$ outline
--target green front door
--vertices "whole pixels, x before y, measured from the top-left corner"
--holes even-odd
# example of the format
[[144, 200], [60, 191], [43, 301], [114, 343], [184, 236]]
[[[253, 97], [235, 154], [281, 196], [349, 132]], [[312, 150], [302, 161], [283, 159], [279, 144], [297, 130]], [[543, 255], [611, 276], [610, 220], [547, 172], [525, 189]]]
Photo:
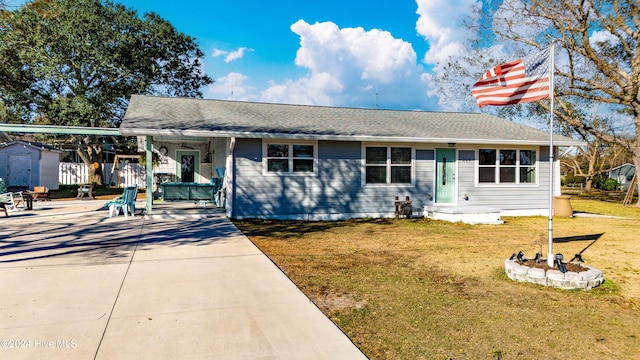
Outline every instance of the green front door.
[[447, 203], [455, 203], [455, 158], [456, 150], [447, 148], [436, 148], [436, 195], [435, 202], [440, 204]]
[[200, 172], [199, 151], [176, 150], [176, 177], [177, 182], [184, 182], [189, 183], [198, 182], [199, 172]]

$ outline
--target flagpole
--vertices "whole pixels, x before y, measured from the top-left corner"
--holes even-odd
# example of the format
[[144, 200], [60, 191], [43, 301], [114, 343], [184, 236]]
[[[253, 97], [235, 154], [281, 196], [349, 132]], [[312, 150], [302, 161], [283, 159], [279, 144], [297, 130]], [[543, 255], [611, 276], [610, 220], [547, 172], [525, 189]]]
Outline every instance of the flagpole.
[[553, 215], [554, 171], [555, 171], [554, 160], [553, 135], [554, 130], [554, 46], [553, 42], [550, 46], [549, 74], [550, 108], [550, 130], [549, 153], [549, 194], [548, 217], [548, 248], [547, 263], [549, 267], [554, 267], [553, 242]]

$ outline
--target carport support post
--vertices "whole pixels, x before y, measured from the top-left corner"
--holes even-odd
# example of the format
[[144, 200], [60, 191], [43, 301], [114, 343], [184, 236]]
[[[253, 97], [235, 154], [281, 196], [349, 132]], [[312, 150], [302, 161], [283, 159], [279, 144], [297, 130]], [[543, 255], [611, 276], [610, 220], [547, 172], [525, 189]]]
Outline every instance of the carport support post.
[[146, 209], [145, 214], [151, 214], [152, 210], [153, 196], [153, 171], [152, 160], [153, 140], [153, 136], [146, 136], [145, 146], [146, 158], [146, 165], [145, 163], [146, 171]]

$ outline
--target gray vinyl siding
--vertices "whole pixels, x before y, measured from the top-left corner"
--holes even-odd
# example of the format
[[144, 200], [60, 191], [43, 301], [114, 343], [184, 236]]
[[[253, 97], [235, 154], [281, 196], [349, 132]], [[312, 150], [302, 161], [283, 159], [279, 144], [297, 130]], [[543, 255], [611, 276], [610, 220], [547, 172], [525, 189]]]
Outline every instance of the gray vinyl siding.
[[318, 150], [317, 175], [285, 176], [263, 175], [262, 168], [262, 141], [258, 139], [238, 139], [235, 148], [235, 177], [234, 212], [232, 216], [238, 218], [257, 218], [336, 219], [354, 217], [394, 216], [394, 196], [403, 200], [408, 195], [414, 202], [414, 208], [419, 213], [417, 208], [427, 204], [427, 196], [431, 191], [433, 179], [430, 169], [433, 169], [433, 152], [416, 151], [415, 167], [416, 180], [414, 185], [406, 185], [362, 186], [362, 142], [352, 142], [318, 141]]
[[[234, 152], [235, 189], [233, 218], [321, 219], [340, 219], [356, 217], [390, 217], [394, 215], [394, 199], [397, 195], [403, 201], [407, 195], [411, 198], [415, 214], [421, 214], [423, 206], [433, 205], [435, 177], [434, 147], [415, 145], [414, 168], [414, 185], [363, 185], [362, 162], [363, 143], [359, 142], [331, 141], [317, 141], [317, 173], [310, 175], [263, 175], [263, 145], [261, 139], [237, 139]], [[530, 185], [476, 185], [477, 152], [470, 150], [459, 150], [456, 206], [478, 206], [509, 210], [544, 209], [548, 204], [548, 148], [539, 148], [537, 161], [538, 173], [537, 183]]]
[[[476, 185], [476, 173], [477, 159], [471, 160], [458, 159], [458, 206], [478, 206], [494, 208], [502, 210], [514, 210], [543, 209], [548, 207], [549, 171], [549, 156], [548, 147], [543, 147], [538, 149], [537, 170], [537, 184], [526, 185], [522, 184], [504, 185]], [[463, 199], [466, 194], [469, 200]]]
[[435, 197], [435, 190], [433, 187], [435, 183], [435, 153], [434, 149], [423, 149], [419, 148], [416, 149], [415, 162], [415, 186], [416, 188], [412, 200], [414, 207], [414, 211], [421, 211], [422, 206], [432, 205]]
[[624, 191], [628, 190], [635, 173], [635, 168], [633, 164], [625, 164], [611, 170], [608, 175], [609, 177], [617, 180], [620, 186]]

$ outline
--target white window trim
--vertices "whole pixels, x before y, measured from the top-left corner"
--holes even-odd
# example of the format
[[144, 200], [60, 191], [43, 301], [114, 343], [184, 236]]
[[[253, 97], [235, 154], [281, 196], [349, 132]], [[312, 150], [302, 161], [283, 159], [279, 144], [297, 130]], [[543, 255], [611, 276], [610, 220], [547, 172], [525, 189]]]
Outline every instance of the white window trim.
[[[407, 144], [382, 144], [368, 143], [366, 144], [362, 144], [361, 157], [361, 185], [364, 187], [415, 187], [415, 172], [416, 164], [415, 155], [416, 149], [414, 146]], [[386, 183], [366, 183], [366, 170], [367, 166], [366, 161], [366, 149], [369, 147], [387, 147], [387, 162], [386, 167], [387, 171], [386, 173], [387, 179]], [[411, 148], [411, 183], [391, 183], [391, 147]]]
[[[305, 176], [317, 176], [318, 172], [318, 141], [306, 140], [289, 140], [267, 139], [262, 139], [262, 172], [264, 176], [298, 176], [296, 177]], [[272, 172], [268, 171], [268, 165], [267, 146], [270, 144], [285, 145], [289, 145], [289, 155], [288, 159], [289, 163], [289, 172]], [[313, 172], [293, 172], [293, 145], [313, 145]]]
[[[518, 146], [520, 147], [508, 146], [495, 147], [489, 146], [481, 146], [475, 149], [476, 155], [476, 160], [474, 165], [475, 169], [475, 183], [477, 187], [515, 187], [519, 188], [528, 187], [539, 187], [540, 185], [539, 171], [540, 167], [540, 147], [526, 147]], [[500, 163], [499, 154], [501, 150], [516, 150], [516, 163], [515, 167], [516, 171], [516, 182], [504, 183], [499, 183], [499, 175]], [[479, 150], [484, 149], [496, 150], [497, 154], [495, 168], [495, 179], [493, 183], [479, 182], [480, 156]], [[520, 182], [520, 157], [519, 155], [521, 150], [532, 150], [536, 151], [535, 176], [536, 181], [532, 183], [524, 183]]]

